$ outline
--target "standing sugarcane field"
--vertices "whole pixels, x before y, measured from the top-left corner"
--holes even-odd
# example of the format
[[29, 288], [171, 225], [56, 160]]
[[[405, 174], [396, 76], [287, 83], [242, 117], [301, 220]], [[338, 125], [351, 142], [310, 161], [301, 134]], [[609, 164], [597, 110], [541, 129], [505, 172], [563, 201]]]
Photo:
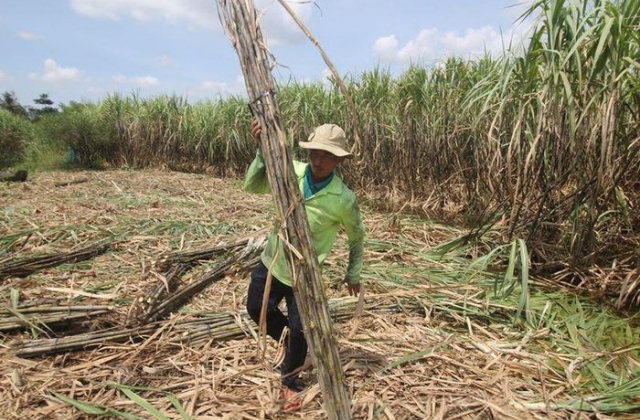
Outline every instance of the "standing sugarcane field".
[[[75, 102], [27, 112], [5, 92], [0, 108], [0, 419], [397, 419], [599, 419], [640, 420], [640, 0], [536, 0], [522, 17], [535, 22], [523, 48], [473, 60], [451, 57], [434, 67], [413, 65], [397, 76], [381, 67], [316, 82], [280, 82], [263, 93], [252, 79], [264, 51], [242, 62], [248, 93], [195, 102], [177, 95], [108, 94], [100, 102]], [[309, 161], [309, 152], [300, 146], [320, 124], [335, 123], [344, 129], [352, 156], [334, 170], [356, 195], [365, 229], [359, 295], [350, 296], [343, 280], [352, 258], [349, 239], [343, 228], [318, 272], [323, 290], [311, 300], [330, 314], [329, 334], [310, 341], [309, 354], [300, 372], [299, 410], [283, 410], [281, 371], [287, 339], [271, 340], [246, 311], [250, 279], [272, 232], [284, 237], [294, 210], [274, 195], [248, 193], [244, 177], [261, 146], [267, 164]], [[218, 1], [240, 61], [249, 44], [236, 31], [245, 27], [233, 8], [251, 1]], [[324, 384], [333, 377], [349, 401], [333, 401]], [[268, 174], [274, 190], [289, 174], [286, 166]], [[334, 350], [339, 366], [332, 368], [326, 346]], [[290, 245], [287, 255], [293, 267], [299, 252]], [[317, 327], [303, 315], [305, 335]], [[263, 143], [251, 129], [259, 118]], [[258, 27], [253, 41], [262, 46]], [[335, 414], [341, 404], [349, 414]], [[278, 143], [287, 154], [278, 156]]]

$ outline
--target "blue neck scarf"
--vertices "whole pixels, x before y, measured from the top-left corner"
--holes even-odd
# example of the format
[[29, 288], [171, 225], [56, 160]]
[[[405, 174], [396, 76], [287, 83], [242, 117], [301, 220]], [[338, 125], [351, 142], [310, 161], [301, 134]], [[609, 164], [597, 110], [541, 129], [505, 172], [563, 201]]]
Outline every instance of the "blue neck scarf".
[[330, 183], [333, 178], [333, 171], [328, 178], [322, 181], [318, 182], [314, 182], [311, 167], [311, 165], [308, 165], [305, 171], [304, 182], [303, 181], [304, 191], [304, 196], [305, 200], [318, 192], [324, 188]]

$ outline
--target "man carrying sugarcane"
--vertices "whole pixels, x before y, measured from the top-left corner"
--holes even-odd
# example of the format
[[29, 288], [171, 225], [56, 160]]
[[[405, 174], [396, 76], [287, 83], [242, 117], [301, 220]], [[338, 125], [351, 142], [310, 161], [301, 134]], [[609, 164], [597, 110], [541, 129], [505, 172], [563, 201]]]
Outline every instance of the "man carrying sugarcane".
[[[356, 296], [360, 293], [360, 273], [363, 262], [363, 244], [365, 228], [355, 195], [334, 172], [335, 168], [351, 155], [347, 148], [347, 141], [344, 131], [336, 124], [325, 124], [316, 128], [306, 142], [299, 142], [300, 147], [309, 150], [309, 164], [293, 161], [294, 168], [303, 197], [313, 243], [320, 265], [326, 259], [336, 239], [339, 230], [342, 226], [348, 237], [349, 257], [347, 272], [343, 281], [351, 295]], [[266, 305], [266, 330], [268, 335], [279, 341], [287, 327], [289, 332], [284, 341], [285, 356], [280, 369], [285, 412], [301, 409], [301, 400], [297, 393], [302, 390], [296, 381], [307, 354], [307, 347], [301, 318], [293, 292], [293, 276], [289, 268], [283, 242], [276, 227], [271, 234], [260, 261], [252, 272], [248, 293], [247, 310], [254, 321], [259, 324], [265, 291], [270, 283]], [[259, 148], [255, 157], [246, 174], [244, 188], [248, 193], [269, 193], [270, 189], [263, 157]], [[257, 141], [260, 137], [260, 126], [255, 118], [252, 122], [252, 135]], [[288, 316], [284, 315], [277, 305], [284, 299], [286, 303]]]

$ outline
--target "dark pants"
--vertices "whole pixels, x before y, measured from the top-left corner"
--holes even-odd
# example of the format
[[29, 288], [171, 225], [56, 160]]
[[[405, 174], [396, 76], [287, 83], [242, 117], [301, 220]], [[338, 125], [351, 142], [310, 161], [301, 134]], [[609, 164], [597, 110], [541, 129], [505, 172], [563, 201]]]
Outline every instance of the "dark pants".
[[[274, 277], [272, 277], [270, 293], [268, 298], [266, 314], [266, 322], [267, 334], [276, 340], [280, 339], [286, 325], [290, 329], [289, 336], [285, 343], [285, 357], [281, 368], [282, 384], [291, 388], [296, 388], [295, 381], [298, 375], [294, 371], [303, 365], [307, 352], [307, 343], [304, 335], [302, 323], [295, 299], [292, 287], [285, 285]], [[259, 323], [268, 270], [261, 261], [253, 270], [248, 292], [247, 307], [248, 313], [255, 322]], [[277, 307], [284, 297], [287, 307], [288, 317]]]

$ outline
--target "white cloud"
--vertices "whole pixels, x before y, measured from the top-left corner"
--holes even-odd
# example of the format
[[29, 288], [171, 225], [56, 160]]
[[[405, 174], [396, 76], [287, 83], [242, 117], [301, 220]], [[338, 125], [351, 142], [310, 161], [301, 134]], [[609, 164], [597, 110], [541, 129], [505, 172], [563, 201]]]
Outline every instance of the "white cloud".
[[398, 46], [399, 44], [394, 34], [377, 39], [374, 43], [373, 50], [375, 56], [379, 59], [385, 62], [391, 62], [396, 61], [398, 53]]
[[3, 81], [8, 79], [8, 76], [4, 71], [0, 70], [0, 81]]
[[492, 26], [486, 26], [479, 29], [468, 28], [463, 36], [459, 36], [452, 32], [446, 32], [440, 40], [444, 50], [450, 52], [455, 55], [465, 55], [469, 54], [477, 56], [483, 54], [485, 50], [491, 52], [501, 52], [502, 45], [501, 36]]
[[[190, 26], [212, 28], [220, 28], [220, 22], [214, 0], [111, 0], [107, 1], [99, 0], [70, 0], [71, 7], [77, 13], [87, 16], [117, 20], [127, 16], [139, 21], [165, 20], [174, 23], [183, 22]], [[263, 30], [263, 34], [269, 45], [291, 44], [304, 40], [305, 36], [288, 12], [275, 0], [256, 0], [256, 7], [260, 14], [260, 25]], [[292, 1], [287, 3], [301, 20], [308, 21], [312, 14], [313, 2], [301, 1]]]
[[20, 39], [31, 41], [35, 41], [40, 40], [43, 38], [37, 34], [33, 32], [25, 31], [19, 31], [17, 35]]
[[415, 39], [408, 42], [405, 46], [400, 48], [399, 43], [394, 35], [380, 38], [374, 42], [374, 55], [383, 62], [405, 64], [426, 58], [432, 58], [437, 52], [433, 49], [437, 43], [438, 29], [426, 29], [421, 31]]
[[473, 59], [481, 57], [486, 53], [496, 56], [503, 53], [503, 43], [506, 48], [512, 38], [516, 43], [521, 42], [524, 28], [518, 31], [512, 30], [502, 33], [490, 26], [486, 26], [477, 29], [469, 28], [462, 34], [451, 31], [443, 32], [435, 28], [424, 29], [413, 39], [401, 46], [394, 34], [377, 39], [373, 46], [373, 54], [379, 60], [385, 63], [405, 65], [414, 62], [430, 61], [434, 62], [442, 60], [449, 56], [455, 56], [467, 59]]
[[174, 23], [183, 22], [196, 27], [219, 27], [219, 22], [214, 1], [208, 0], [113, 0], [106, 1], [99, 0], [70, 0], [71, 8], [79, 14], [98, 18], [119, 19], [123, 16], [129, 16], [139, 21], [164, 20]]
[[128, 84], [133, 85], [137, 87], [145, 87], [158, 86], [160, 82], [157, 78], [152, 76], [130, 77], [125, 76], [121, 75], [113, 76], [113, 81], [118, 84]]
[[44, 61], [44, 72], [41, 76], [34, 73], [30, 73], [29, 77], [34, 80], [38, 80], [46, 82], [76, 81], [81, 80], [82, 72], [76, 68], [59, 66], [53, 59], [49, 58]]
[[[260, 25], [263, 30], [263, 34], [266, 40], [269, 45], [282, 45], [293, 44], [305, 39], [306, 37], [293, 18], [282, 5], [276, 1], [270, 0], [256, 0], [256, 6], [260, 11]], [[302, 1], [290, 1], [286, 3], [293, 11], [298, 18], [304, 22], [310, 19], [314, 5], [314, 2]]]

